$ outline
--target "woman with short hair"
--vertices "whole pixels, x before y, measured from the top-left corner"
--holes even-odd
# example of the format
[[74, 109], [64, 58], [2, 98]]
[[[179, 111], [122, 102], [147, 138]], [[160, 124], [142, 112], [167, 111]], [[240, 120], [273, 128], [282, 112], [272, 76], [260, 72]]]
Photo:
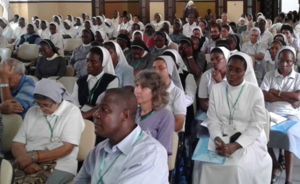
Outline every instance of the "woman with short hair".
[[173, 136], [175, 120], [173, 114], [165, 108], [168, 103], [168, 96], [167, 87], [164, 81], [160, 75], [154, 71], [146, 70], [136, 75], [135, 80], [135, 88], [134, 92], [137, 99], [139, 105], [137, 115], [137, 123], [141, 126], [142, 130], [147, 131], [165, 147], [169, 155], [173, 154], [172, 153]]

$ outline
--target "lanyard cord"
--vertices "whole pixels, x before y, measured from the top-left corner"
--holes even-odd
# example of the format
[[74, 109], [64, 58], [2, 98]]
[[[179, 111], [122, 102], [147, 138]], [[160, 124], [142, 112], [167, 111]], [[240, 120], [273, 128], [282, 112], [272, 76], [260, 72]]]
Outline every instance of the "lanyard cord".
[[92, 87], [94, 88], [90, 90], [89, 83], [88, 81], [87, 84], [89, 94], [88, 101], [91, 105], [94, 95], [94, 93], [98, 87], [101, 81], [102, 77], [101, 77], [96, 84], [96, 86]]
[[58, 122], [58, 116], [56, 116], [56, 118], [54, 126], [52, 127], [46, 116], [45, 117], [45, 118], [48, 124], [49, 128], [51, 132], [51, 136], [50, 139], [52, 143], [54, 140], [53, 135], [56, 125]]
[[[100, 167], [99, 175], [100, 177], [97, 183], [97, 184], [101, 184], [102, 182], [103, 177], [109, 170], [114, 164], [121, 155], [122, 153], [119, 154], [110, 165], [106, 171], [102, 174], [105, 163], [106, 158], [108, 153], [106, 152], [105, 151], [105, 155]], [[133, 145], [134, 146], [141, 138], [143, 134], [143, 131], [141, 130]]]
[[233, 123], [233, 116], [235, 111], [235, 107], [237, 103], [238, 102], [242, 92], [243, 92], [245, 85], [246, 84], [244, 84], [241, 89], [237, 98], [235, 101], [235, 102], [232, 107], [231, 109], [229, 102], [229, 98], [228, 85], [226, 87], [226, 93], [227, 103], [229, 110], [229, 114], [230, 112], [229, 117], [229, 124], [232, 125]]

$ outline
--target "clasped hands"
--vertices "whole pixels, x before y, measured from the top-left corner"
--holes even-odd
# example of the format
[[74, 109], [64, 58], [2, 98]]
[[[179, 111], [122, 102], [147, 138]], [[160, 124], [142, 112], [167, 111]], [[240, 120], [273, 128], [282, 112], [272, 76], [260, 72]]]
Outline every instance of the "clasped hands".
[[220, 137], [216, 137], [214, 141], [216, 145], [216, 151], [218, 155], [228, 157], [232, 155], [235, 151], [241, 148], [240, 144], [236, 143], [237, 142], [226, 144], [224, 142]]
[[43, 169], [36, 163], [33, 163], [31, 159], [31, 154], [29, 153], [27, 153], [22, 155], [17, 158], [16, 159], [14, 163], [14, 165], [18, 167], [18, 168], [22, 170], [27, 174], [32, 174], [36, 173], [41, 170]]
[[[300, 107], [300, 102], [298, 101], [286, 101], [289, 102], [291, 104], [294, 109], [296, 109]], [[280, 90], [272, 89], [271, 90], [270, 88], [269, 92], [276, 96], [281, 97], [279, 96]]]

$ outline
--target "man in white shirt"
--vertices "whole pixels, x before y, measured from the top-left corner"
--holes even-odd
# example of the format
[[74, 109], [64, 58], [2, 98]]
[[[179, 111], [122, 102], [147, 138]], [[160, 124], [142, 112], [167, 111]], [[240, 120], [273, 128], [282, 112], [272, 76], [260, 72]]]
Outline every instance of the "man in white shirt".
[[260, 19], [259, 23], [258, 24], [259, 28], [261, 32], [261, 36], [260, 43], [261, 41], [263, 48], [264, 46], [266, 50], [268, 48], [270, 47], [273, 40], [273, 36], [271, 32], [270, 31], [266, 29], [266, 20], [264, 19]]
[[192, 34], [193, 36], [193, 28], [197, 26], [195, 21], [195, 17], [194, 14], [190, 14], [188, 17], [188, 23], [186, 23], [183, 27], [183, 34], [187, 37], [191, 37]]
[[210, 29], [211, 35], [211, 39], [205, 41], [201, 49], [201, 52], [204, 54], [210, 54], [210, 51], [214, 48], [216, 47], [216, 41], [220, 40], [220, 36], [221, 28], [218, 24], [212, 24], [211, 27], [211, 31]]
[[120, 33], [125, 33], [126, 34], [130, 32], [131, 28], [131, 26], [128, 21], [128, 17], [127, 16], [123, 16], [122, 19], [123, 19], [123, 23], [119, 25], [119, 29]]
[[137, 109], [137, 102], [134, 94], [121, 88], [117, 88], [107, 90], [101, 99], [98, 109], [94, 115], [95, 123], [95, 133], [99, 136], [108, 138], [97, 145], [89, 154], [85, 160], [82, 168], [75, 178], [73, 184], [86, 184], [90, 183], [115, 184], [167, 184], [168, 182], [168, 177], [167, 152], [163, 146], [139, 127], [135, 122], [135, 117]]

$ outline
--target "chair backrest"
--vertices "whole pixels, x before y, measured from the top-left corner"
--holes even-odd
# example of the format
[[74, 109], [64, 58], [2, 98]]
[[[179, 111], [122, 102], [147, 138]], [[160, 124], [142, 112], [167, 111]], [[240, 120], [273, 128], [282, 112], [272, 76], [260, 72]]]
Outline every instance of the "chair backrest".
[[17, 57], [22, 60], [34, 60], [38, 58], [39, 50], [39, 49], [38, 45], [34, 44], [22, 44], [18, 49], [17, 53]]
[[170, 171], [174, 170], [176, 162], [177, 153], [178, 145], [179, 140], [178, 135], [175, 131], [173, 134], [173, 145], [172, 154], [173, 155], [169, 156], [168, 160], [168, 164], [169, 170]]
[[95, 133], [94, 123], [88, 120], [84, 120], [85, 122], [85, 127], [83, 132], [81, 136], [81, 138], [79, 146], [79, 150], [77, 158], [78, 161], [83, 161], [91, 150], [95, 147], [96, 136]]
[[13, 168], [10, 162], [4, 159], [2, 159], [0, 171], [0, 183], [3, 184], [11, 184], [13, 179]]
[[14, 50], [14, 45], [12, 44], [8, 44], [7, 47], [8, 48], [11, 50], [12, 53]]
[[32, 75], [25, 75], [30, 78], [31, 78], [35, 81], [38, 82], [40, 80], [38, 78]]
[[12, 143], [13, 138], [14, 138], [18, 131], [23, 121], [21, 116], [16, 114], [12, 114], [8, 115], [2, 115], [3, 127], [3, 133], [2, 140], [3, 150], [4, 152], [8, 152], [11, 151]]
[[266, 110], [266, 117], [267, 123], [265, 125], [264, 129], [267, 139], [268, 140], [269, 140], [270, 128], [271, 122], [271, 118], [268, 110]]
[[67, 66], [66, 69], [66, 76], [74, 77], [75, 75], [75, 71], [73, 67], [71, 66]]
[[56, 80], [58, 78], [59, 78], [58, 80], [59, 82], [63, 84], [67, 91], [71, 94], [73, 93], [73, 91], [75, 84], [78, 79], [77, 77], [61, 77], [60, 79], [58, 76], [51, 76], [53, 77], [49, 77], [49, 79]]
[[3, 61], [9, 58], [11, 58], [12, 51], [8, 48], [1, 48], [0, 51], [1, 61]]
[[73, 39], [65, 39], [64, 51], [72, 51], [74, 50], [82, 44], [82, 40], [80, 39], [75, 38]]

